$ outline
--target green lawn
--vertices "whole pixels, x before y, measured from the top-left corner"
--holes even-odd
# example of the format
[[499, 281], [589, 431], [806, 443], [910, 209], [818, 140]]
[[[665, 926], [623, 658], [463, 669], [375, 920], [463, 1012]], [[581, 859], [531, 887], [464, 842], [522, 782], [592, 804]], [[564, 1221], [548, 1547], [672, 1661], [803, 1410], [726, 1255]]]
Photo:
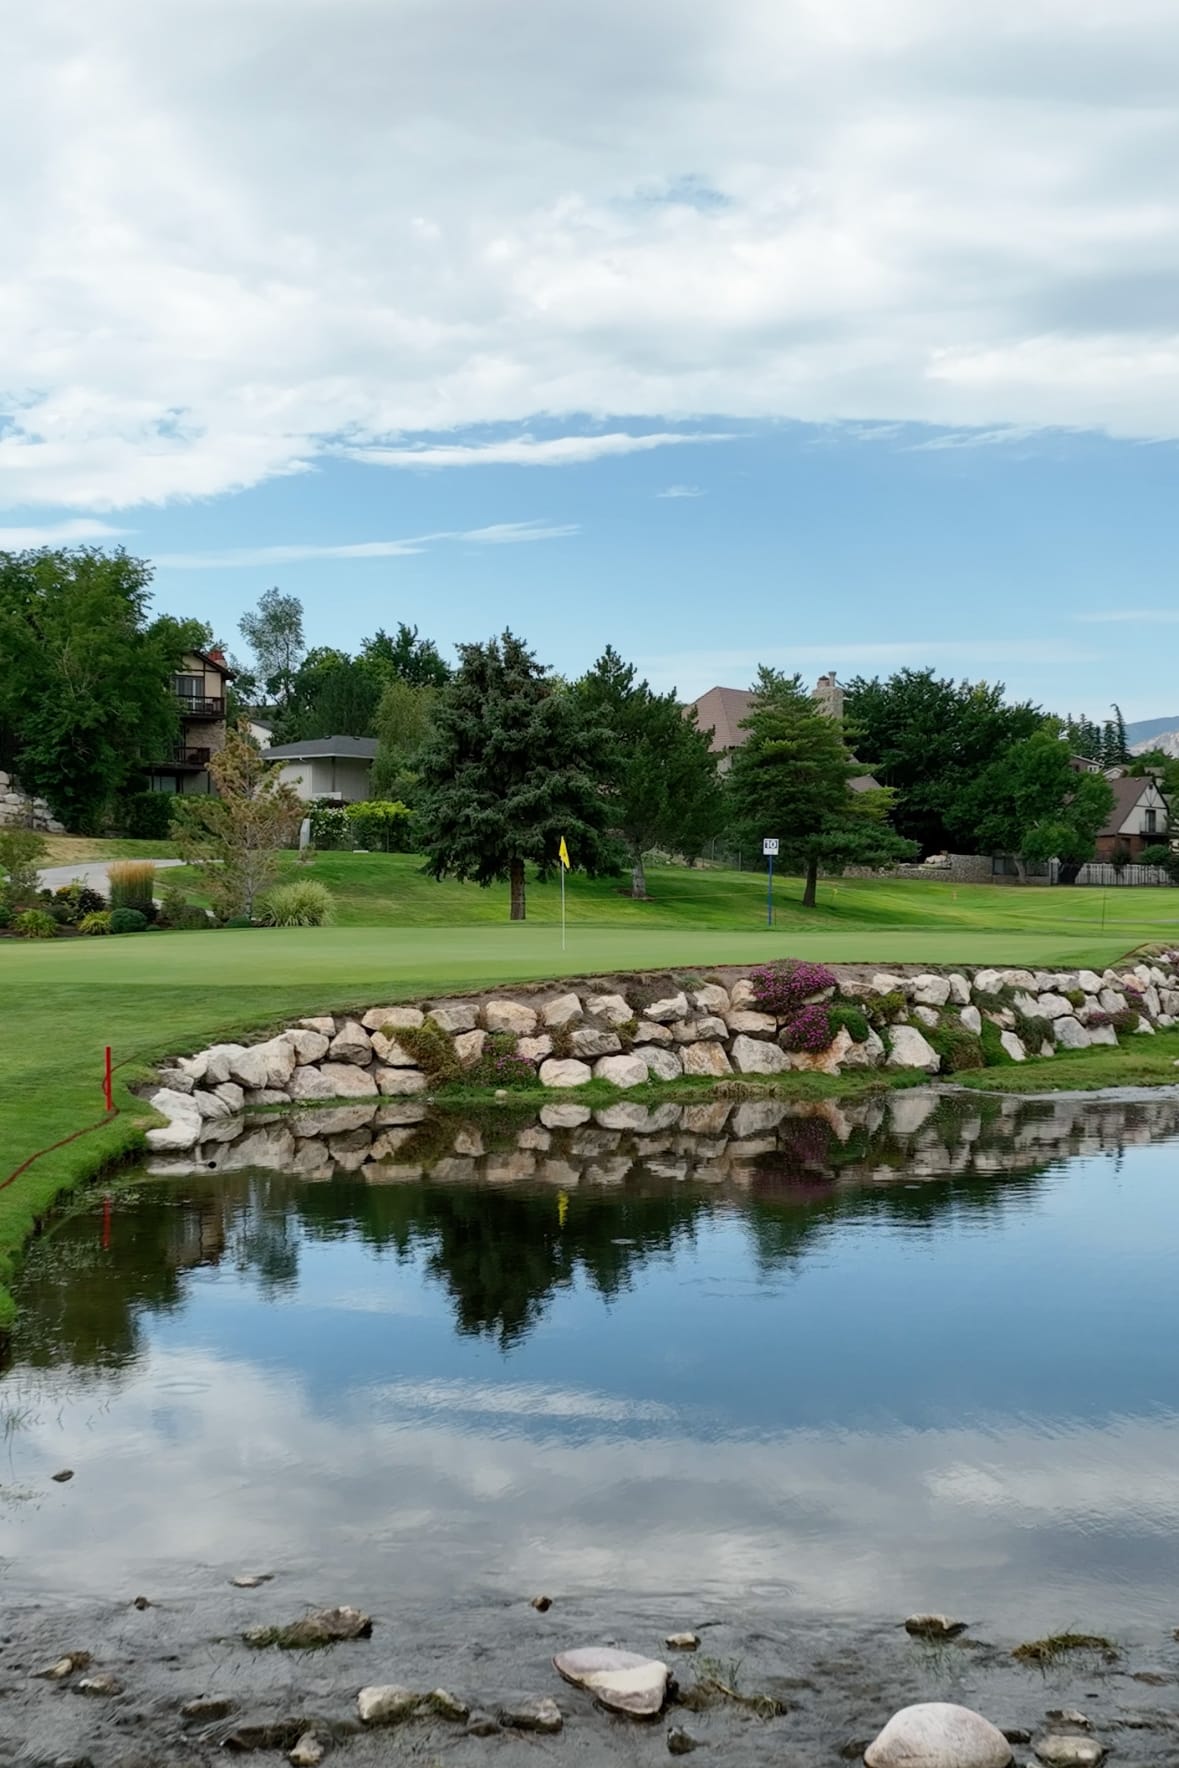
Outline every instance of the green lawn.
[[[634, 904], [613, 881], [570, 880], [568, 950], [560, 946], [558, 887], [529, 885], [529, 922], [508, 924], [505, 891], [434, 884], [405, 856], [324, 854], [307, 870], [338, 893], [341, 924], [326, 929], [157, 933], [114, 939], [0, 943], [0, 1181], [31, 1154], [101, 1118], [101, 1051], [109, 1041], [120, 1066], [120, 1119], [43, 1158], [0, 1194], [0, 1284], [34, 1224], [63, 1189], [132, 1146], [137, 1138], [126, 1082], [138, 1064], [239, 1031], [264, 1029], [303, 1012], [454, 992], [517, 980], [639, 969], [683, 968], [695, 971], [792, 955], [844, 962], [1102, 966], [1142, 943], [1179, 939], [1179, 892], [1111, 891], [1095, 892], [848, 881], [824, 886], [815, 912], [800, 909], [796, 878], [779, 884], [777, 927], [765, 928], [765, 879], [749, 874], [661, 869], [650, 874], [651, 902]], [[0, 1324], [8, 1300], [0, 1289]]]

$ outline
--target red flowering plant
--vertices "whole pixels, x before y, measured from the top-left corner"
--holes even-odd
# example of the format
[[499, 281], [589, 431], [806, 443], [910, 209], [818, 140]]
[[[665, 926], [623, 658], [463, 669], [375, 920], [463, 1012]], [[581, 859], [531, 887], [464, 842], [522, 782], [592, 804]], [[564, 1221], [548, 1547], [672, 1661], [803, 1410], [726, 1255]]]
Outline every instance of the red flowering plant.
[[759, 1010], [783, 1019], [789, 1018], [813, 997], [835, 988], [837, 980], [833, 972], [821, 964], [791, 959], [778, 964], [760, 966], [753, 971], [751, 978], [755, 1006]]
[[787, 1050], [800, 1053], [819, 1054], [829, 1048], [833, 1040], [830, 1017], [826, 1007], [818, 1002], [801, 1006], [789, 1020], [781, 1036], [782, 1045]]

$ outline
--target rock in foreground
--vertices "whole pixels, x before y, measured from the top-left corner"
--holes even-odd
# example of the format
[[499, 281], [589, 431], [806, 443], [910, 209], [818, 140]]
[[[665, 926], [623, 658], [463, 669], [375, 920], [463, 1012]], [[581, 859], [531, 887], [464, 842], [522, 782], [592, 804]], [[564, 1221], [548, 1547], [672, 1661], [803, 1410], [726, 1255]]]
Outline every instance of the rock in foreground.
[[373, 1624], [370, 1617], [353, 1608], [344, 1606], [313, 1611], [289, 1625], [252, 1628], [243, 1635], [245, 1642], [258, 1649], [274, 1646], [287, 1650], [313, 1650], [344, 1641], [370, 1637]]
[[1001, 1732], [981, 1715], [961, 1706], [941, 1702], [913, 1705], [897, 1712], [865, 1752], [866, 1768], [1006, 1768], [1012, 1759], [1012, 1748]]
[[592, 1693], [603, 1706], [630, 1716], [644, 1718], [658, 1716], [664, 1704], [670, 1673], [666, 1664], [640, 1655], [611, 1648], [586, 1648], [558, 1655], [553, 1662], [559, 1674], [567, 1681]]

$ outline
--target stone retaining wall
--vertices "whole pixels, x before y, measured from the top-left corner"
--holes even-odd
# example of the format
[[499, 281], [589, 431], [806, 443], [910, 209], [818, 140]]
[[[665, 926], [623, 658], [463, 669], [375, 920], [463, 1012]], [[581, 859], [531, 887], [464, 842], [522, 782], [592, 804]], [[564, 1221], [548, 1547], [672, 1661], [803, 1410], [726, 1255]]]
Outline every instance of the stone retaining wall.
[[[217, 1122], [239, 1126], [244, 1112], [256, 1107], [320, 1105], [341, 1100], [403, 1100], [426, 1096], [447, 1076], [494, 1088], [498, 1061], [552, 1089], [574, 1089], [596, 1078], [624, 1090], [688, 1076], [716, 1082], [735, 1075], [772, 1076], [794, 1069], [832, 1074], [883, 1067], [936, 1073], [965, 1063], [946, 1055], [950, 1041], [975, 1058], [1015, 1062], [1097, 1044], [1116, 1045], [1119, 1033], [1148, 1036], [1179, 1023], [1179, 952], [1155, 962], [1107, 971], [1037, 972], [1022, 969], [870, 974], [848, 968], [817, 972], [823, 985], [786, 1013], [765, 1010], [779, 967], [711, 979], [627, 980], [627, 993], [584, 984], [576, 991], [552, 986], [416, 1005], [376, 1006], [363, 1013], [313, 1016], [254, 1046], [226, 1042], [177, 1059], [163, 1070], [150, 1102], [167, 1121], [146, 1138], [154, 1151], [185, 1150], [206, 1139]], [[796, 1049], [799, 1012], [824, 1028], [825, 1048]]]
[[38, 832], [58, 834], [66, 833], [64, 825], [54, 818], [48, 805], [43, 799], [34, 797], [31, 801], [21, 790], [14, 776], [0, 769], [0, 827], [30, 827]]

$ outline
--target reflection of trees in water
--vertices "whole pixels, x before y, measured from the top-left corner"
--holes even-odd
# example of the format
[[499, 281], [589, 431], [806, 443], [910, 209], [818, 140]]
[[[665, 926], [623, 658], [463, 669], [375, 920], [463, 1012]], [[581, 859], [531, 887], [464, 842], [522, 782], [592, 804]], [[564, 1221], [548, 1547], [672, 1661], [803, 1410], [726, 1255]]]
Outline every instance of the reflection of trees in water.
[[[551, 1185], [407, 1182], [373, 1184], [339, 1174], [329, 1183], [308, 1185], [274, 1174], [206, 1174], [116, 1193], [107, 1222], [100, 1205], [68, 1218], [32, 1249], [22, 1278], [14, 1357], [26, 1367], [114, 1371], [135, 1360], [141, 1315], [175, 1312], [185, 1299], [186, 1273], [230, 1261], [239, 1274], [253, 1273], [263, 1296], [297, 1290], [301, 1240], [353, 1240], [406, 1261], [417, 1258], [452, 1298], [457, 1329], [510, 1346], [532, 1331], [556, 1292], [582, 1280], [608, 1300], [630, 1285], [646, 1263], [696, 1235], [698, 1224], [721, 1207], [744, 1212], [758, 1263], [767, 1269], [798, 1261], [849, 1217], [935, 1232], [944, 1222], [992, 1221], [1036, 1191], [1041, 1175], [1072, 1153], [1107, 1152], [1177, 1130], [1179, 1111], [1170, 1103], [1023, 1101], [954, 1096], [942, 1099], [913, 1131], [901, 1131], [879, 1101], [858, 1110], [818, 1107], [768, 1126], [760, 1141], [734, 1138], [729, 1188], [717, 1189], [717, 1138], [703, 1139], [709, 1186], [692, 1183], [690, 1135], [672, 1137], [682, 1176], [670, 1176], [653, 1137], [614, 1135], [622, 1182], [606, 1187], [589, 1178], [563, 1192]], [[572, 1140], [554, 1138], [554, 1148], [580, 1177], [601, 1161], [601, 1146], [577, 1158]], [[431, 1127], [441, 1149], [447, 1126]]]

